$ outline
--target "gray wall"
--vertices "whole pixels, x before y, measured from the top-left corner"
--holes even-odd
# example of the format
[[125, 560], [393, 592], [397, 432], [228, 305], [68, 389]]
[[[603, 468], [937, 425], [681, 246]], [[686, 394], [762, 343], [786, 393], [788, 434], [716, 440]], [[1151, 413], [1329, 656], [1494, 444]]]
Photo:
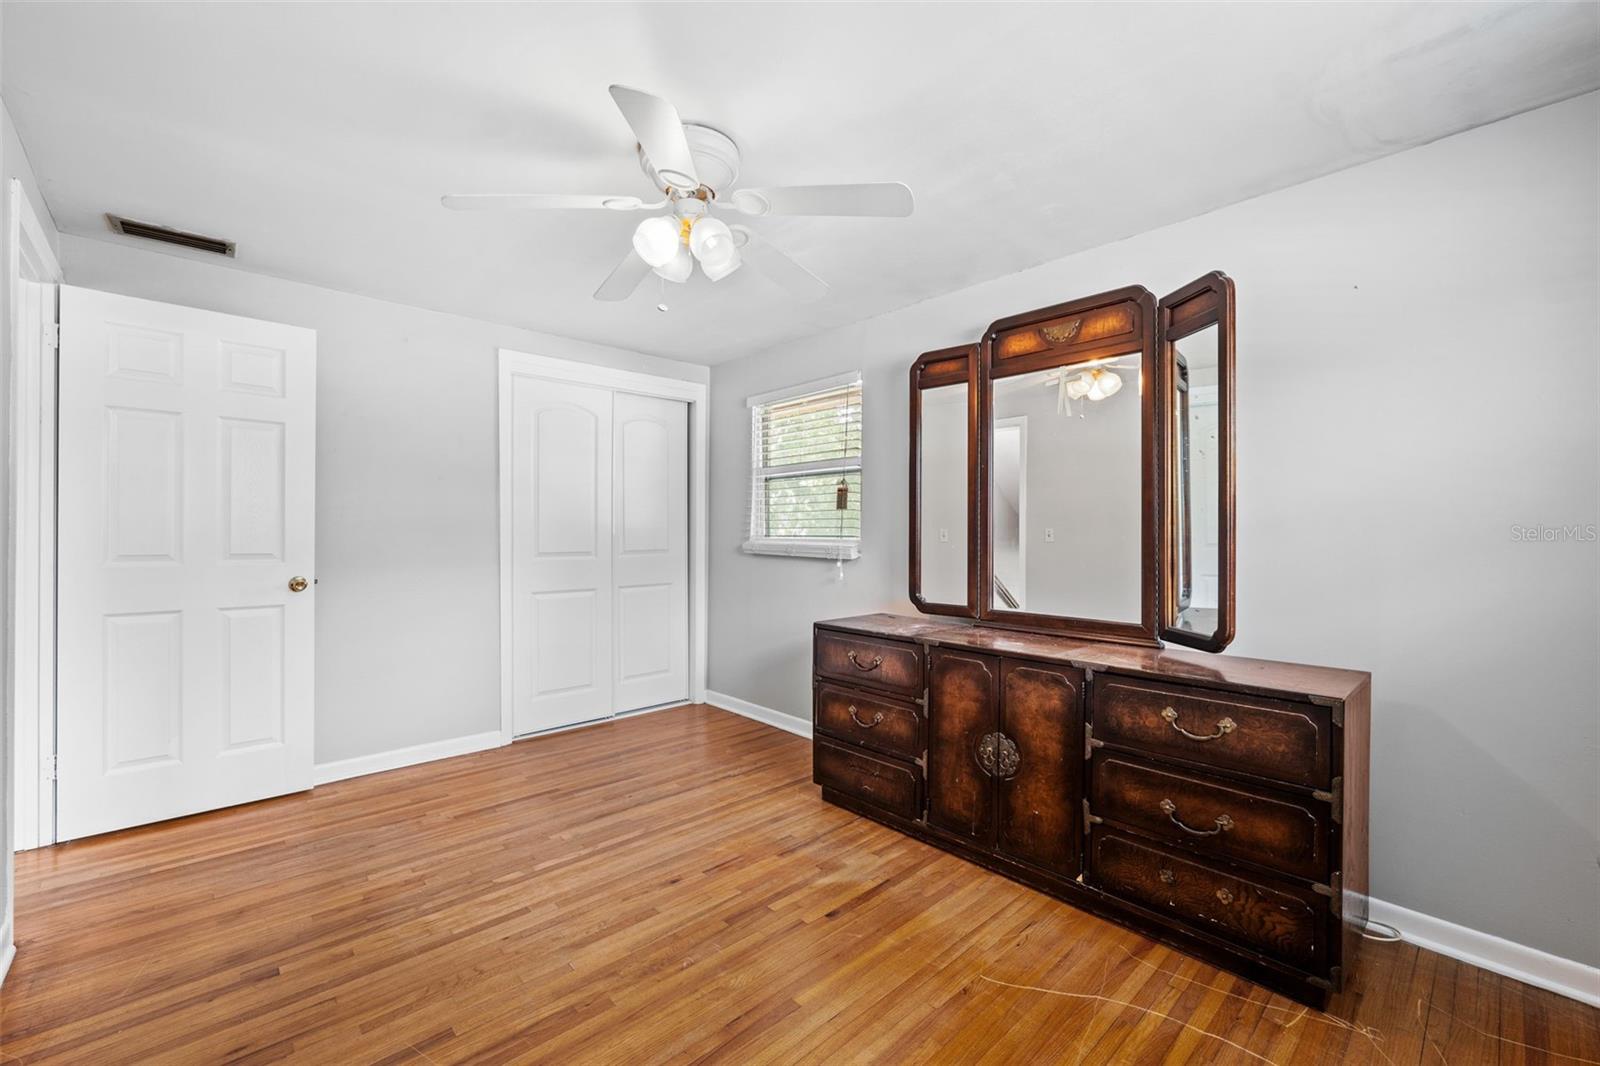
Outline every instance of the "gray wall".
[[[906, 369], [918, 352], [973, 341], [993, 318], [1134, 282], [1162, 294], [1215, 267], [1235, 277], [1239, 296], [1238, 654], [1372, 670], [1375, 681], [1371, 887], [1378, 898], [1590, 964], [1600, 963], [1600, 713], [1597, 709], [1600, 582], [1596, 543], [1519, 541], [1512, 527], [1597, 522], [1597, 418], [1600, 94], [1589, 95], [713, 369], [710, 688], [800, 717], [809, 714], [809, 627], [814, 620], [878, 609], [910, 609], [906, 597]], [[749, 394], [858, 367], [865, 373], [864, 547], [840, 584], [830, 563], [741, 554]]]
[[321, 763], [499, 729], [499, 684], [497, 349], [502, 347], [700, 381], [709, 377], [706, 368], [380, 301], [109, 242], [62, 236], [63, 267], [71, 284], [304, 326], [318, 331], [316, 759]]

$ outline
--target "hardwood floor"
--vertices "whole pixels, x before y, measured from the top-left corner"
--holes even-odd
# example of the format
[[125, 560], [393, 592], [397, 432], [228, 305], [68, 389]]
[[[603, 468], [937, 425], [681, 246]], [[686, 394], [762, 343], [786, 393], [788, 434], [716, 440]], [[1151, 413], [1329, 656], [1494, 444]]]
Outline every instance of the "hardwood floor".
[[1600, 1061], [1600, 1011], [1407, 945], [1373, 945], [1352, 987], [1323, 1016], [819, 800], [805, 741], [724, 712], [696, 705], [547, 737], [483, 753], [320, 787], [313, 792], [18, 855], [18, 957], [0, 996], [0, 1061], [11, 1063], [881, 1062], [1180, 1063], [1579, 1063]]

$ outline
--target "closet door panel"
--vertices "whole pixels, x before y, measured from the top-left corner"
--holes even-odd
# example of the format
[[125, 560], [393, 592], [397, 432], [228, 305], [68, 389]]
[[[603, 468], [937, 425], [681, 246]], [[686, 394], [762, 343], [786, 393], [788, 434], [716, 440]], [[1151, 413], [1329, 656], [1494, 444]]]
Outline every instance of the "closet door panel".
[[614, 581], [614, 711], [619, 713], [688, 699], [689, 691], [688, 644], [688, 427], [686, 402], [617, 392], [613, 399], [613, 569]]
[[512, 594], [514, 598], [513, 726], [519, 735], [609, 716], [613, 712], [612, 657], [613, 608], [612, 601], [612, 394], [606, 389], [518, 377], [514, 402]]

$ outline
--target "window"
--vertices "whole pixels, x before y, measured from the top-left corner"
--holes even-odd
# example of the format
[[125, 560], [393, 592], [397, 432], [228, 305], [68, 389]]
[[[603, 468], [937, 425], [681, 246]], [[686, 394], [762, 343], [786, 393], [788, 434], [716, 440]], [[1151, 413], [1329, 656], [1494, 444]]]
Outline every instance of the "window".
[[832, 559], [855, 559], [859, 556], [862, 480], [862, 390], [859, 372], [749, 398], [752, 426], [752, 482], [745, 548], [748, 552]]

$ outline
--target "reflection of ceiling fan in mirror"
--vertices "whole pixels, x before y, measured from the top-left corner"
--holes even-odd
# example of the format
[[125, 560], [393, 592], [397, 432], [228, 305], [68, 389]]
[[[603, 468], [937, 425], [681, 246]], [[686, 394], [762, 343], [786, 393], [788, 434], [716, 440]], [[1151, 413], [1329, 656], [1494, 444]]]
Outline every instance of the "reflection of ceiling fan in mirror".
[[730, 137], [709, 125], [683, 122], [670, 102], [638, 90], [613, 84], [609, 92], [636, 135], [640, 167], [665, 198], [651, 204], [627, 195], [507, 194], [448, 195], [441, 199], [445, 207], [457, 210], [596, 209], [623, 211], [669, 209], [642, 221], [633, 235], [633, 248], [593, 295], [597, 300], [624, 301], [652, 271], [666, 281], [686, 282], [697, 261], [707, 278], [717, 281], [738, 269], [746, 259], [760, 273], [801, 300], [815, 300], [826, 294], [827, 284], [743, 225], [730, 225], [710, 215], [713, 209], [727, 208], [752, 217], [789, 215], [903, 217], [913, 213], [912, 191], [901, 182], [732, 189], [741, 162], [738, 146]]
[[1072, 415], [1071, 400], [1085, 400], [1098, 403], [1115, 395], [1121, 390], [1124, 382], [1118, 370], [1138, 372], [1137, 358], [1119, 363], [1119, 356], [1066, 366], [1044, 376], [1042, 383], [1047, 387], [1057, 389], [1057, 412]]

